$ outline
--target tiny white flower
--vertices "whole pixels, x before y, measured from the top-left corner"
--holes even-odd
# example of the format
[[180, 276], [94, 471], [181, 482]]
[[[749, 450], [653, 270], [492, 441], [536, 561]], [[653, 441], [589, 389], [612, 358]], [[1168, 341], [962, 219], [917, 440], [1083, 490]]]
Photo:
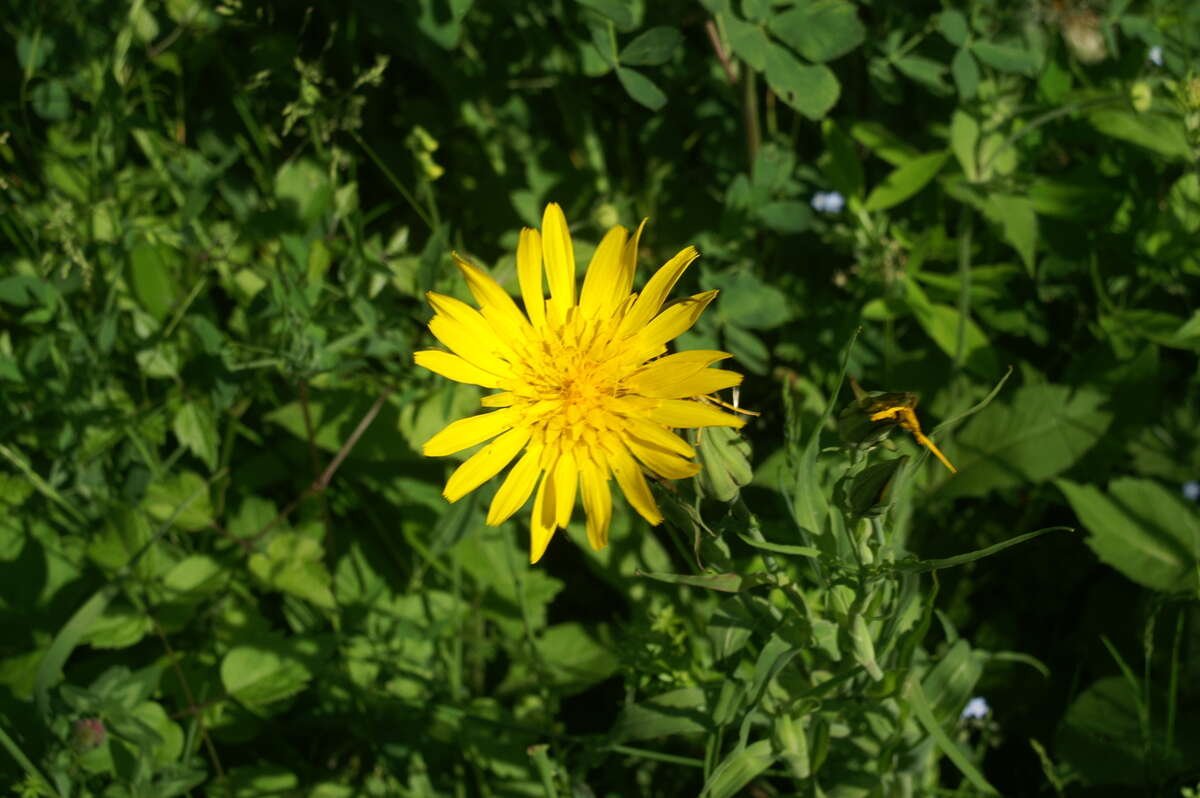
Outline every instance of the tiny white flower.
[[1151, 47], [1148, 53], [1147, 58], [1150, 62], [1159, 67], [1163, 66], [1163, 52], [1162, 47], [1157, 45]]
[[963, 710], [960, 717], [962, 720], [981, 719], [985, 718], [991, 712], [990, 707], [985, 698], [978, 696], [971, 699], [967, 704]]
[[1200, 481], [1191, 480], [1182, 485], [1182, 492], [1184, 497], [1192, 501], [1200, 500]]
[[811, 202], [812, 207], [819, 212], [833, 214], [841, 213], [845, 205], [845, 199], [839, 192], [833, 191], [828, 192], [818, 192], [813, 195]]

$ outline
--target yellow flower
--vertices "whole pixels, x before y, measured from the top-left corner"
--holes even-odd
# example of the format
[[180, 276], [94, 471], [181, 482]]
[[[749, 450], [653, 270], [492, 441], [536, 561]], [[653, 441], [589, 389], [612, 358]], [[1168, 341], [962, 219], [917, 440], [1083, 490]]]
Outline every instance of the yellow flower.
[[[718, 292], [709, 290], [662, 308], [669, 292], [699, 252], [688, 246], [660, 268], [640, 294], [631, 293], [642, 224], [631, 238], [621, 225], [609, 230], [596, 249], [577, 298], [573, 247], [561, 207], [552, 203], [545, 209], [541, 230], [523, 229], [517, 249], [517, 268], [525, 315], [492, 277], [454, 254], [480, 310], [451, 297], [430, 292], [426, 295], [435, 312], [428, 328], [447, 349], [415, 352], [415, 363], [452, 380], [498, 390], [482, 399], [482, 405], [497, 410], [454, 421], [424, 444], [425, 456], [448, 455], [491, 440], [456, 469], [444, 488], [444, 496], [453, 503], [499, 473], [520, 454], [491, 503], [486, 523], [497, 526], [519, 510], [537, 487], [531, 523], [531, 564], [539, 561], [555, 531], [568, 525], [579, 492], [586, 512], [588, 541], [596, 551], [606, 546], [612, 510], [610, 481], [614, 478], [632, 507], [654, 526], [663, 520], [642, 471], [667, 479], [692, 477], [699, 471], [694, 448], [671, 430], [715, 426], [742, 427], [743, 421], [702, 400], [705, 395], [740, 384], [741, 375], [709, 366], [731, 356], [722, 351], [698, 350], [666, 355], [666, 343], [690, 328]], [[550, 296], [543, 291], [543, 263]]]

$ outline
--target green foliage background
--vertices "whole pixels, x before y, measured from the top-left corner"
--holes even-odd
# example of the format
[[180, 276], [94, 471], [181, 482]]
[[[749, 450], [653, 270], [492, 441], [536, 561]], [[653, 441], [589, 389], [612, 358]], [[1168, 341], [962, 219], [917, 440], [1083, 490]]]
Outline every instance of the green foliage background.
[[[1200, 566], [1200, 310], [1200, 7], [1185, 0], [901, 3], [850, 0], [258, 2], [247, 0], [14, 1], [1, 15], [0, 170], [0, 664], [0, 778], [14, 794], [71, 796], [638, 795], [1188, 794], [1200, 780], [1198, 570]], [[428, 344], [426, 289], [467, 297], [448, 255], [457, 248], [515, 289], [515, 239], [550, 200], [564, 204], [582, 263], [607, 226], [649, 218], [639, 276], [690, 242], [704, 253], [688, 287], [721, 288], [721, 298], [680, 345], [728, 349], [746, 376], [740, 402], [761, 412], [740, 438], [717, 433], [703, 443], [705, 477], [658, 493], [670, 522], [654, 530], [619, 508], [609, 549], [594, 554], [574, 527], [531, 569], [523, 519], [485, 528], [486, 491], [450, 507], [439, 494], [450, 463], [422, 459], [419, 445], [449, 420], [475, 411], [479, 394], [412, 368], [411, 351]], [[919, 414], [960, 473], [951, 477], [902, 434], [873, 451], [845, 448], [833, 423], [852, 398], [845, 375], [871, 390], [918, 392]], [[984, 720], [961, 716], [977, 694], [993, 707]]]

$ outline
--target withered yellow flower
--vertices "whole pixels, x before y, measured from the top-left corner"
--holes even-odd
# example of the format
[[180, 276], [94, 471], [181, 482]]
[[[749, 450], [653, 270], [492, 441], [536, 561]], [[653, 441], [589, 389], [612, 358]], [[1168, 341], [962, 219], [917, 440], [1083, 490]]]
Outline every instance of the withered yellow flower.
[[742, 375], [710, 366], [731, 356], [723, 351], [699, 350], [667, 354], [667, 343], [691, 327], [718, 292], [709, 290], [663, 307], [670, 291], [699, 253], [692, 247], [685, 248], [658, 270], [640, 293], [631, 293], [642, 226], [631, 237], [621, 225], [609, 230], [595, 250], [578, 295], [572, 242], [562, 210], [553, 202], [545, 209], [541, 230], [523, 229], [517, 249], [517, 269], [525, 314], [491, 276], [454, 254], [479, 310], [451, 297], [430, 292], [426, 295], [435, 313], [428, 328], [447, 349], [415, 352], [415, 363], [449, 379], [499, 391], [483, 398], [482, 405], [495, 410], [452, 422], [423, 445], [426, 456], [445, 456], [491, 440], [454, 470], [443, 491], [453, 503], [496, 475], [516, 459], [491, 503], [486, 523], [498, 526], [522, 507], [536, 488], [531, 524], [531, 564], [539, 561], [556, 529], [568, 526], [579, 493], [586, 513], [588, 541], [596, 551], [607, 545], [612, 506], [610, 483], [613, 478], [633, 508], [653, 526], [663, 519], [643, 473], [674, 480], [696, 475], [695, 449], [672, 430], [715, 426], [742, 427], [743, 421], [703, 400], [704, 396], [740, 384]]

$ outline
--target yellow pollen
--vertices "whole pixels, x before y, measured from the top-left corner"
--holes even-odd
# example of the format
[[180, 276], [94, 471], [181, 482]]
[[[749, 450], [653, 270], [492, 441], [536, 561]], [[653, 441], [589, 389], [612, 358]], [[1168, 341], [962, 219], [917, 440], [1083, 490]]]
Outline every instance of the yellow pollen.
[[605, 331], [597, 329], [594, 323], [574, 316], [557, 330], [547, 330], [542, 339], [532, 342], [513, 392], [530, 404], [544, 402], [545, 411], [534, 423], [537, 437], [557, 438], [560, 434], [571, 441], [590, 437], [610, 426], [610, 410], [605, 407], [605, 398], [621, 396], [625, 393], [621, 380], [622, 370], [614, 368], [608, 346], [602, 342]]

